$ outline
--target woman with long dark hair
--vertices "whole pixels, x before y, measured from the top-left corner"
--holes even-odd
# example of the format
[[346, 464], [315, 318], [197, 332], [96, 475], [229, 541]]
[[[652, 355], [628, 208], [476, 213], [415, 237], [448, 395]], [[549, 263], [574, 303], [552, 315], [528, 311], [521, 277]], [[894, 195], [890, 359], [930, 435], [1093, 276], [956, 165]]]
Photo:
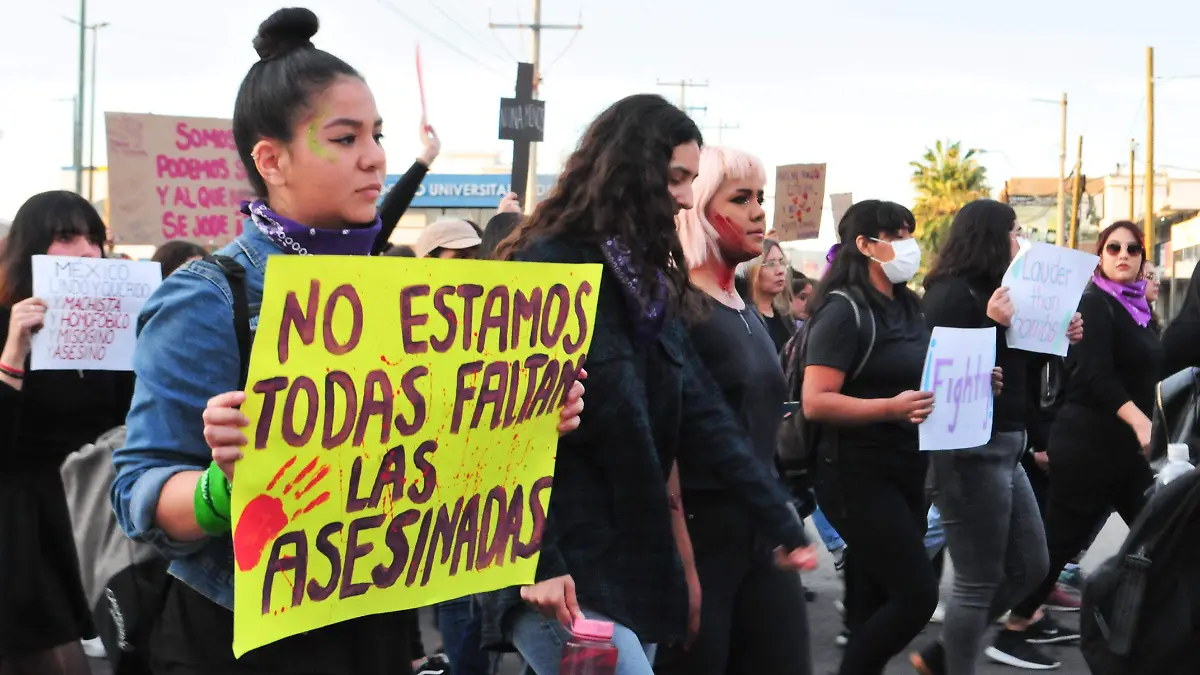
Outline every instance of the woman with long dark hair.
[[1005, 629], [987, 654], [995, 660], [1023, 667], [1011, 659], [1013, 644], [1037, 636], [1042, 604], [1052, 590], [1064, 566], [1085, 547], [1097, 523], [1115, 510], [1127, 524], [1132, 524], [1143, 507], [1146, 490], [1154, 483], [1147, 457], [1156, 386], [1162, 376], [1164, 349], [1151, 323], [1152, 313], [1145, 297], [1146, 282], [1140, 278], [1146, 255], [1142, 230], [1130, 221], [1117, 221], [1100, 233], [1098, 244], [1100, 263], [1078, 306], [1087, 327], [1082, 339], [1070, 348], [1067, 358], [1068, 377], [1066, 401], [1055, 420], [1049, 443], [1049, 491], [1045, 525], [1050, 570], [1041, 583], [1012, 610]]
[[672, 527], [682, 521], [678, 493], [668, 494], [667, 478], [677, 457], [710, 472], [747, 511], [782, 563], [792, 568], [812, 564], [802, 524], [781, 486], [753, 456], [752, 446], [689, 341], [685, 318], [701, 313], [704, 298], [692, 290], [674, 219], [677, 212], [693, 205], [692, 183], [699, 170], [701, 133], [690, 118], [660, 96], [634, 95], [615, 103], [589, 126], [554, 189], [499, 250], [505, 258], [529, 261], [603, 265], [588, 371], [589, 403], [577, 431], [561, 440], [535, 585], [520, 589], [520, 600], [512, 592], [491, 594], [483, 626], [488, 644], [510, 639], [538, 675], [556, 675], [569, 624], [582, 615], [614, 621], [619, 675], [651, 675], [654, 645], [683, 637], [689, 608], [687, 583]]
[[[1028, 401], [1026, 352], [1007, 347], [1006, 331], [1012, 320], [1013, 306], [1001, 279], [1024, 243], [1014, 210], [1006, 204], [986, 199], [968, 203], [956, 214], [941, 251], [925, 281], [924, 312], [928, 327], [996, 328], [996, 365], [1005, 373], [1006, 384], [993, 402], [992, 438], [978, 448], [930, 453], [934, 479], [934, 496], [954, 564], [954, 587], [940, 638], [912, 657], [912, 662], [924, 675], [973, 675], [985, 630], [1044, 579], [1048, 565], [1044, 532], [1038, 505], [1021, 461], [1027, 446], [1025, 426]], [[1030, 664], [1051, 668], [1056, 662], [1023, 641], [1012, 656]], [[1077, 340], [1081, 327], [1077, 319], [1068, 335]], [[1057, 630], [1048, 616], [1039, 630]]]
[[123, 423], [132, 391], [132, 375], [127, 372], [29, 369], [32, 333], [44, 327], [47, 303], [33, 296], [32, 256], [41, 255], [100, 258], [106, 234], [104, 223], [95, 209], [81, 196], [63, 190], [34, 195], [18, 210], [0, 257], [0, 439], [0, 674], [6, 675], [86, 675], [90, 670], [79, 639], [95, 637], [92, 612], [84, 591], [60, 469], [65, 457]]
[[923, 543], [927, 510], [925, 494], [926, 457], [919, 452], [917, 427], [933, 410], [933, 393], [920, 391], [921, 375], [930, 335], [915, 295], [906, 285], [919, 269], [921, 252], [913, 235], [916, 225], [912, 212], [898, 204], [869, 199], [850, 206], [839, 225], [841, 246], [812, 296], [804, 352], [803, 410], [815, 435], [818, 458], [816, 493], [821, 509], [849, 548], [844, 570], [847, 578], [846, 622], [850, 635], [840, 670], [841, 675], [876, 675], [925, 627], [937, 604], [938, 586]]
[[[762, 204], [767, 172], [760, 160], [742, 151], [709, 146], [703, 149], [693, 208], [682, 211], [675, 217], [694, 286], [705, 294], [708, 314], [690, 324], [690, 336], [698, 354], [753, 443], [755, 458], [768, 471], [774, 466], [777, 434], [788, 393], [778, 354], [765, 322], [735, 291], [733, 281], [737, 265], [763, 254], [766, 216]], [[735, 500], [715, 474], [693, 464], [685, 452], [677, 465], [687, 528], [702, 594], [698, 633], [689, 648], [680, 645], [658, 650], [656, 675], [733, 675], [769, 672], [781, 675], [807, 675], [811, 673], [806, 602], [799, 576], [775, 566], [772, 552], [755, 530], [749, 513]]]
[[[125, 446], [113, 453], [117, 476], [111, 493], [119, 524], [130, 537], [155, 544], [171, 561], [172, 576], [154, 632], [150, 658], [156, 675], [295, 673], [386, 675], [411, 672], [408, 613], [398, 612], [364, 616], [292, 636], [233, 658], [233, 553], [228, 499], [211, 499], [217, 489], [228, 497], [246, 441], [247, 417], [237, 408], [245, 401], [232, 288], [220, 266], [198, 260], [168, 277], [143, 309], [134, 364], [137, 380]], [[382, 226], [376, 205], [386, 172], [381, 119], [370, 89], [356, 70], [337, 57], [312, 46], [319, 20], [309, 9], [279, 9], [260, 25], [254, 45], [260, 57], [244, 78], [233, 109], [233, 136], [257, 198], [243, 208], [248, 218], [242, 235], [219, 252], [243, 267], [246, 299], [253, 314], [260, 307], [269, 257], [279, 255], [370, 255]], [[563, 414], [572, 418], [577, 414], [579, 389]]]

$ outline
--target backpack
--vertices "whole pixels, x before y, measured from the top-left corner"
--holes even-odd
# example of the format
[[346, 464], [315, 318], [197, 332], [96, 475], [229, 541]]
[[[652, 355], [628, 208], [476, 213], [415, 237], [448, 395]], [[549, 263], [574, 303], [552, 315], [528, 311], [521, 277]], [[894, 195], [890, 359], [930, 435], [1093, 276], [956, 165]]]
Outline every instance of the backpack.
[[[802, 406], [802, 395], [807, 337], [814, 319], [810, 319], [797, 334], [790, 339], [781, 351], [781, 360], [786, 379], [789, 400], [801, 402], [801, 407], [783, 419], [777, 433], [776, 461], [781, 478], [794, 495], [801, 498], [811, 489], [812, 475], [816, 460], [816, 435], [812, 425], [804, 418]], [[842, 290], [833, 290], [829, 294], [839, 296], [849, 302], [854, 314], [857, 333], [857, 354], [861, 355], [856, 361], [844, 384], [854, 380], [860, 375], [874, 348], [877, 330], [874, 314], [868, 307], [865, 312], [869, 318], [869, 322], [863, 320], [863, 311], [857, 301], [848, 293]]]
[[1192, 674], [1200, 672], [1200, 491], [1200, 472], [1192, 472], [1160, 488], [1150, 497], [1117, 554], [1102, 564], [1088, 579], [1083, 595], [1080, 619], [1082, 653], [1094, 675], [1145, 675]]

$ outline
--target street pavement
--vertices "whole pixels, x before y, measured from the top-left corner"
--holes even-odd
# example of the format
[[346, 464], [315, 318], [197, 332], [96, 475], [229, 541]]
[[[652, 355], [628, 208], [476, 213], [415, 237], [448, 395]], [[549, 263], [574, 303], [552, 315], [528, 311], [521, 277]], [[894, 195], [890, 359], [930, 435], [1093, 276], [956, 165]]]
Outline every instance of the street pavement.
[[[808, 604], [810, 635], [814, 664], [813, 675], [831, 675], [837, 672], [842, 650], [833, 642], [842, 625], [841, 618], [833, 602], [841, 599], [841, 583], [834, 570], [832, 558], [823, 549], [819, 569], [804, 576], [806, 585], [817, 593], [816, 599]], [[1127, 528], [1118, 516], [1113, 515], [1082, 563], [1086, 573], [1117, 551], [1127, 532]], [[1056, 672], [1063, 675], [1086, 675], [1090, 672], [1080, 654], [1078, 646], [1046, 647], [1063, 664]], [[1016, 675], [1025, 671], [994, 663], [981, 654], [976, 675]], [[915, 672], [907, 662], [908, 649], [893, 659], [884, 675], [911, 675]], [[435, 648], [440, 642], [427, 612], [422, 627], [423, 637], [430, 648]], [[522, 671], [520, 663], [513, 656], [505, 659], [500, 670], [500, 675], [520, 675]], [[937, 625], [930, 625], [913, 643], [914, 647], [924, 644], [937, 635]], [[1054, 617], [1066, 625], [1078, 627], [1077, 613], [1060, 613]], [[942, 583], [942, 599], [948, 598], [952, 569], [952, 559], [948, 559], [946, 579]], [[93, 659], [93, 675], [112, 675], [107, 663]]]

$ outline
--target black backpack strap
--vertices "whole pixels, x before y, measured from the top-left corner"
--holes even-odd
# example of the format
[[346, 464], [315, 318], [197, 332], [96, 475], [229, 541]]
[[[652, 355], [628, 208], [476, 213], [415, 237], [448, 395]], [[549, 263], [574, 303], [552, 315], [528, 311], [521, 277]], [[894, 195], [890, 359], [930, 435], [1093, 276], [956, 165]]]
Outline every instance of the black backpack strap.
[[239, 358], [239, 372], [238, 389], [244, 390], [247, 383], [252, 341], [250, 325], [250, 314], [245, 279], [245, 269], [231, 257], [220, 255], [206, 256], [206, 261], [219, 267], [224, 274], [230, 286], [233, 298], [234, 328], [238, 346]]
[[[871, 355], [876, 341], [877, 328], [874, 313], [867, 306], [866, 311], [870, 321], [865, 323], [862, 319], [862, 310], [851, 294], [839, 289], [830, 291], [830, 294], [840, 296], [849, 302], [853, 311], [858, 335], [858, 353], [860, 357], [852, 372], [847, 374], [846, 383], [856, 378], [860, 375]], [[869, 325], [869, 329], [864, 335], [864, 327]]]

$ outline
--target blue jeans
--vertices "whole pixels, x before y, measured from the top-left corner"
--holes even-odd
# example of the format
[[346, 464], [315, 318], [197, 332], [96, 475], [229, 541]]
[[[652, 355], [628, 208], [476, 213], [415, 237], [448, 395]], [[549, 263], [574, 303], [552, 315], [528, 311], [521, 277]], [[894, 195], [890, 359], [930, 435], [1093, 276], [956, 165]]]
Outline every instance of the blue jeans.
[[845, 543], [834, 527], [829, 522], [825, 515], [818, 505], [812, 516], [813, 522], [821, 539], [828, 551], [833, 552], [845, 547]]
[[[512, 625], [512, 641], [532, 671], [538, 675], [558, 675], [564, 645], [570, 637], [568, 630], [557, 619], [547, 619], [530, 607], [526, 606], [515, 610]], [[654, 645], [643, 644], [632, 630], [614, 622], [613, 643], [618, 651], [617, 675], [653, 675]], [[590, 619], [608, 620], [597, 613], [584, 609], [583, 614]]]
[[489, 675], [493, 672], [492, 657], [481, 649], [481, 617], [474, 610], [472, 597], [468, 596], [439, 603], [436, 607], [438, 629], [442, 637], [444, 650], [454, 675]]
[[929, 556], [932, 560], [939, 553], [944, 546], [946, 541], [945, 533], [942, 526], [942, 521], [941, 514], [936, 504], [932, 504], [929, 509], [927, 516], [927, 528], [924, 540], [924, 545]]

